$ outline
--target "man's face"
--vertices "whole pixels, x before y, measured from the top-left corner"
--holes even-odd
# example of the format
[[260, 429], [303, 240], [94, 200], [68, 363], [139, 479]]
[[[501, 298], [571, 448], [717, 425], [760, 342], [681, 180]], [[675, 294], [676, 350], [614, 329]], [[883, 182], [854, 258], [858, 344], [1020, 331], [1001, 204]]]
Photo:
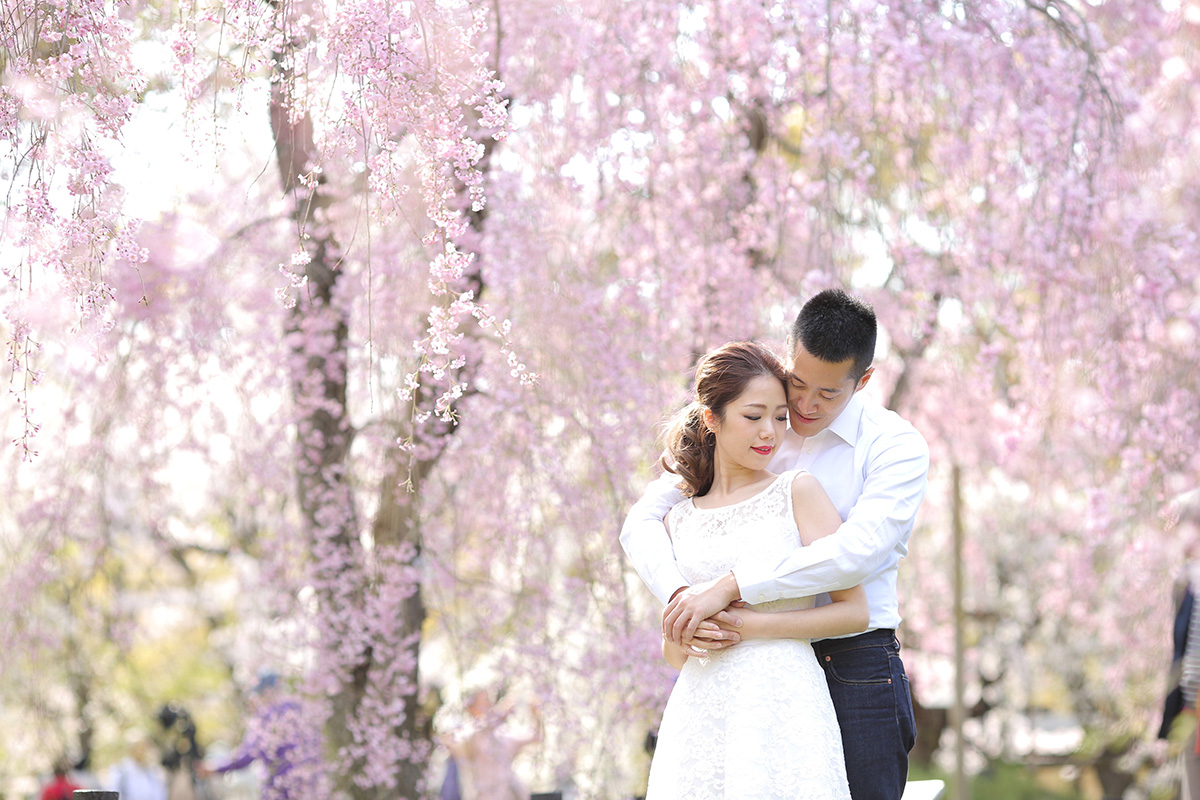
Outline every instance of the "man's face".
[[806, 351], [801, 343], [795, 341], [793, 353], [788, 365], [789, 372], [788, 389], [789, 422], [793, 430], [802, 437], [810, 437], [827, 428], [845, 407], [854, 393], [864, 388], [874, 371], [872, 366], [856, 382], [852, 376], [854, 362], [852, 358], [842, 362], [832, 363], [821, 360]]

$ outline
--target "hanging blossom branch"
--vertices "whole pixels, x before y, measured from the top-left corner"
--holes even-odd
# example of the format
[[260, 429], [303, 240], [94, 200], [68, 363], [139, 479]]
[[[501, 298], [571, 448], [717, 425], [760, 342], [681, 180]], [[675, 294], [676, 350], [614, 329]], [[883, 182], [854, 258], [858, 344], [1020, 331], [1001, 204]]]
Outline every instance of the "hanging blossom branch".
[[[460, 245], [469, 228], [468, 210], [477, 214], [486, 204], [484, 177], [479, 165], [488, 150], [477, 132], [501, 142], [508, 134], [507, 101], [486, 52], [477, 48], [489, 23], [486, 9], [455, 6], [433, 0], [396, 4], [375, 0], [341, 3], [328, 19], [307, 21], [314, 28], [302, 35], [308, 42], [324, 42], [319, 54], [336, 69], [344, 117], [324, 126], [327, 147], [365, 148], [362, 158], [378, 215], [386, 219], [397, 212], [413, 187], [418, 189], [430, 226], [420, 240], [430, 252], [427, 287], [432, 299], [424, 336], [413, 343], [416, 365], [399, 389], [400, 401], [410, 407], [410, 431], [432, 418], [456, 425], [458, 402], [469, 389], [458, 376], [468, 359], [466, 335], [468, 321], [473, 319], [479, 330], [498, 339], [513, 376], [525, 384], [537, 381], [511, 347], [508, 321], [498, 321], [468, 284], [474, 256]], [[304, 276], [296, 262], [279, 266], [289, 283], [277, 292], [286, 304], [294, 302], [295, 292], [303, 290]], [[233, 37], [252, 43], [257, 34], [240, 25]], [[399, 444], [412, 453], [412, 435]], [[314, 74], [301, 76], [308, 87], [314, 86]]]
[[[39, 454], [33, 448], [33, 441], [41, 426], [35, 420], [29, 404], [31, 388], [39, 383], [45, 371], [30, 369], [30, 361], [33, 355], [41, 351], [41, 344], [30, 338], [28, 323], [23, 319], [17, 319], [12, 331], [7, 352], [7, 360], [10, 371], [10, 392], [22, 414], [23, 422], [21, 435], [14, 439], [13, 443], [22, 451], [22, 461], [30, 461]], [[22, 378], [17, 379], [18, 373]]]
[[90, 331], [94, 343], [114, 325], [109, 307], [114, 295], [104, 276], [114, 262], [143, 263], [148, 255], [137, 243], [138, 221], [124, 217], [121, 190], [109, 180], [112, 168], [107, 152], [118, 141], [146, 84], [129, 57], [134, 26], [118, 17], [118, 9], [98, 0], [64, 3], [15, 0], [0, 17], [0, 58], [4, 82], [0, 87], [0, 161], [9, 178], [2, 229], [6, 244], [0, 267], [6, 299], [2, 312], [9, 328], [7, 347], [10, 389], [25, 419], [23, 433], [14, 441], [26, 459], [33, 458], [32, 440], [40, 426], [32, 419], [29, 393], [39, 374], [32, 364], [42, 346], [31, 338], [35, 331], [27, 313], [31, 292], [56, 283], [75, 304], [79, 330]]
[[[360, 80], [353, 101], [372, 129], [387, 135], [368, 160], [370, 185], [386, 210], [409, 191], [406, 158], [402, 158], [401, 134], [406, 134], [415, 145], [410, 151], [428, 218], [434, 224], [421, 241], [435, 251], [429, 263], [428, 290], [434, 299], [424, 337], [413, 343], [418, 365], [407, 375], [398, 395], [410, 408], [410, 433], [434, 416], [449, 425], [457, 424], [457, 404], [469, 388], [460, 375], [467, 358], [464, 323], [473, 318], [480, 329], [499, 338], [513, 376], [526, 385], [537, 380], [511, 348], [509, 321], [498, 321], [472, 289], [465, 288], [475, 256], [459, 246], [470, 225], [463, 203], [477, 214], [487, 204], [481, 164], [488, 148], [473, 135], [467, 109], [474, 110], [478, 127], [500, 142], [508, 133], [507, 103], [502, 94], [504, 86], [487, 62], [489, 54], [475, 47], [487, 27], [487, 13], [473, 8], [467, 25], [461, 24], [456, 12], [437, 2], [408, 3], [381, 16], [378, 4], [369, 2], [343, 8], [334, 45], [345, 44], [339, 64], [347, 75]], [[389, 42], [366, 57], [349, 45], [364, 40]], [[365, 39], [365, 33], [377, 34], [381, 18], [391, 25], [387, 38]], [[411, 455], [415, 454], [415, 432], [398, 444]]]

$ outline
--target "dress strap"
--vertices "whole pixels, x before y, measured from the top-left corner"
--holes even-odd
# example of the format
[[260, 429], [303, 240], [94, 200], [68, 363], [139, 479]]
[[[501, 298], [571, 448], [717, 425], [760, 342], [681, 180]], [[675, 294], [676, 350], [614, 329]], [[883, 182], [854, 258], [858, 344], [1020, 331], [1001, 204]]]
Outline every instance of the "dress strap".
[[800, 468], [795, 468], [784, 472], [779, 475], [781, 479], [777, 481], [778, 491], [786, 492], [790, 495], [792, 490], [792, 486], [796, 478], [801, 475], [807, 473], [807, 470]]
[[787, 515], [789, 520], [794, 519], [795, 510], [794, 508], [792, 488], [795, 480], [799, 475], [807, 473], [807, 470], [800, 468], [788, 470], [781, 474], [781, 479], [777, 481], [778, 491], [785, 495], [784, 500]]

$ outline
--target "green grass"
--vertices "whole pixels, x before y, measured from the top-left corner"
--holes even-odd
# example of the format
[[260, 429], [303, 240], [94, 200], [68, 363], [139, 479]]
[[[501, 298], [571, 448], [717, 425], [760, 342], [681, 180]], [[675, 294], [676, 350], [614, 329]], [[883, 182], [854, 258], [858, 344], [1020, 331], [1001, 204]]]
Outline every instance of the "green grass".
[[[983, 773], [969, 778], [971, 790], [970, 794], [971, 800], [1083, 800], [1082, 796], [1075, 791], [1074, 787], [1058, 778], [1056, 770], [1045, 769], [1039, 770], [1020, 764], [998, 762], [990, 765]], [[939, 779], [945, 781], [947, 786], [946, 800], [953, 800], [953, 777], [938, 770], [911, 764], [909, 780], [926, 780]]]

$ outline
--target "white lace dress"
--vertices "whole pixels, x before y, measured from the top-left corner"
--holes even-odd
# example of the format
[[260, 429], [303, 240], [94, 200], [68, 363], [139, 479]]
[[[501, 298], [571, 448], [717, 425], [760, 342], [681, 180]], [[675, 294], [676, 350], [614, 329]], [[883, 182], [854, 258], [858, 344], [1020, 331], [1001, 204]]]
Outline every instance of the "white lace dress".
[[[689, 658], [676, 682], [663, 715], [649, 778], [647, 800], [689, 799], [754, 800], [848, 800], [849, 796], [839, 729], [823, 672], [808, 640], [749, 640], [703, 659]], [[690, 499], [677, 504], [669, 515], [675, 557], [684, 576], [693, 583], [714, 579], [736, 567], [741, 556], [780, 558], [801, 545], [793, 514], [791, 486], [797, 470], [780, 475], [766, 490], [742, 502], [717, 509], [697, 509]], [[755, 610], [778, 611], [812, 606], [813, 598], [769, 602], [754, 606]]]

